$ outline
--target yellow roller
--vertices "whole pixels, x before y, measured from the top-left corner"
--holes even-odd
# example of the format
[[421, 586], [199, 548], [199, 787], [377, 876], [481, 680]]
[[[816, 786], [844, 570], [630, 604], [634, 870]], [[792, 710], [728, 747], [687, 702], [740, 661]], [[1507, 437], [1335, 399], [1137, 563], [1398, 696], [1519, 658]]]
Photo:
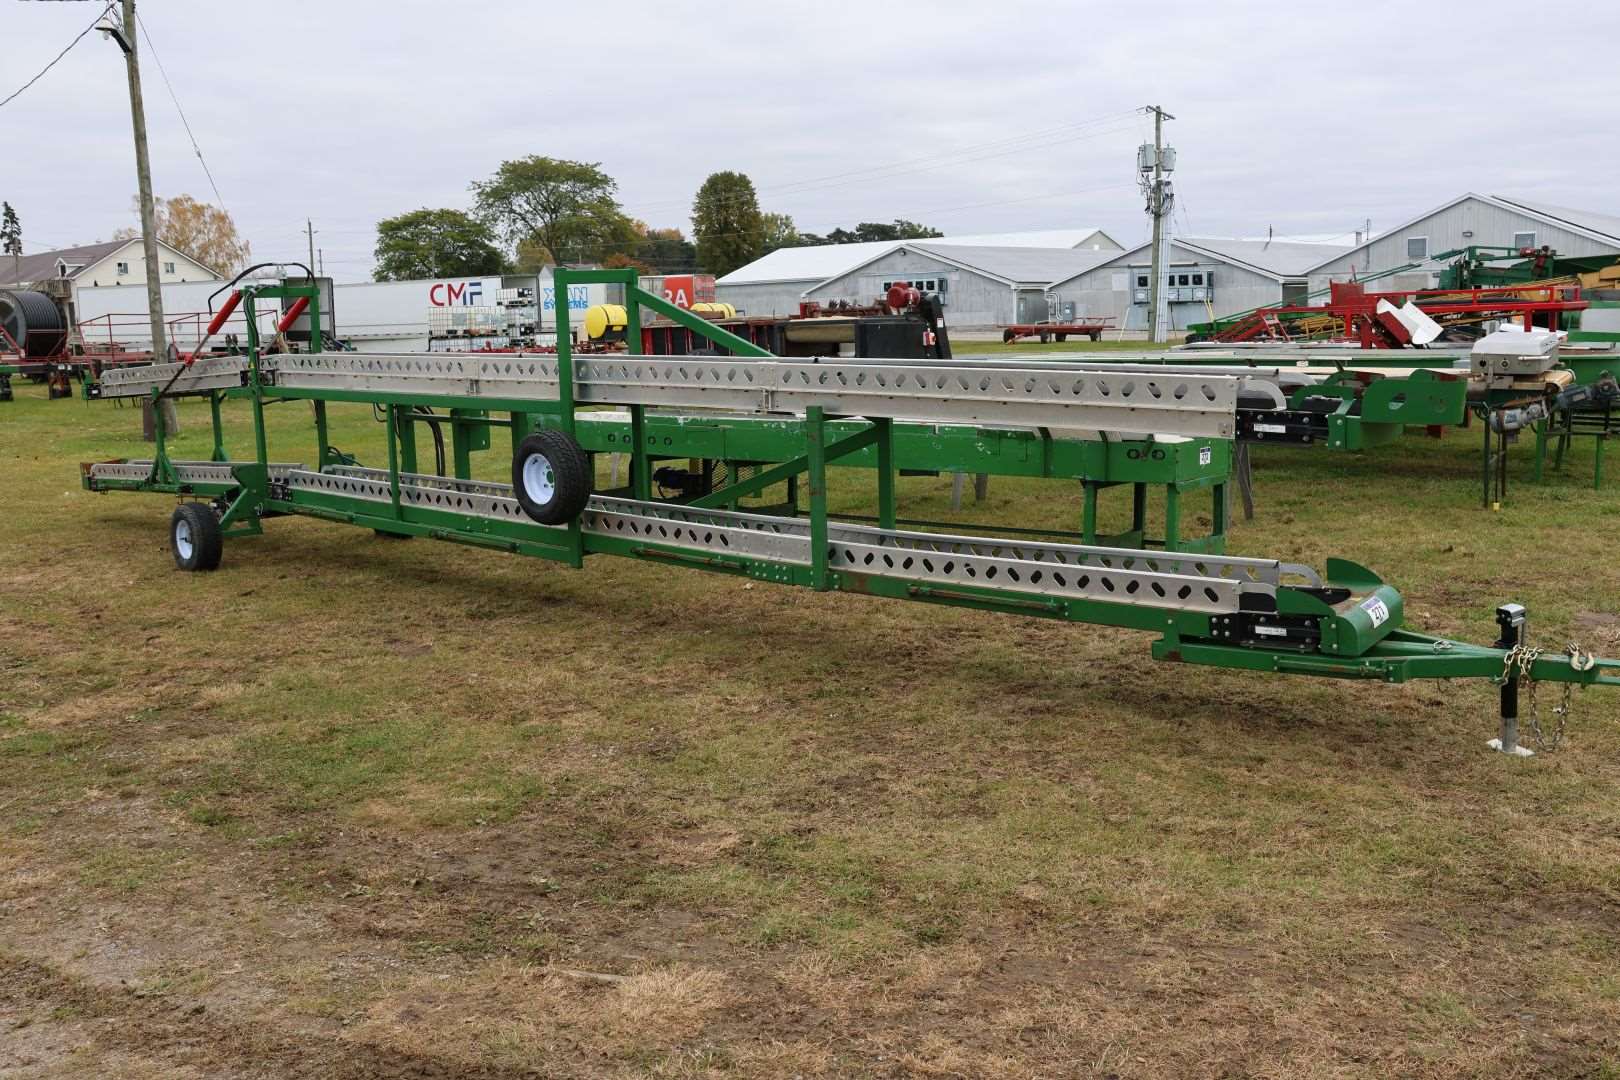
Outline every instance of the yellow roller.
[[710, 320], [735, 318], [737, 313], [735, 307], [729, 303], [711, 302], [700, 302], [691, 305], [690, 312]]
[[584, 322], [587, 336], [590, 340], [597, 341], [612, 337], [623, 337], [627, 323], [627, 311], [622, 305], [608, 304], [598, 304], [587, 309]]

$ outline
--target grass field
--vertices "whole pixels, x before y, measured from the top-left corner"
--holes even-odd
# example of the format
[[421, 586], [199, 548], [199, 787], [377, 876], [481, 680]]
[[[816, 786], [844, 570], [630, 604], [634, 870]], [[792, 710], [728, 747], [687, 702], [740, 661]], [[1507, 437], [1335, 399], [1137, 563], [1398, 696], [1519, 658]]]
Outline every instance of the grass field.
[[[785, 588], [605, 558], [583, 570], [298, 519], [271, 520], [264, 537], [228, 543], [219, 573], [180, 574], [164, 546], [172, 499], [81, 491], [78, 461], [143, 453], [134, 410], [61, 401], [23, 383], [0, 426], [0, 1077], [1215, 1077], [1620, 1077], [1620, 694], [1580, 693], [1567, 745], [1526, 763], [1488, 753], [1496, 691], [1489, 683], [1358, 685], [1153, 664], [1146, 635]], [[1371, 565], [1403, 590], [1416, 628], [1489, 642], [1498, 601], [1527, 603], [1537, 644], [1620, 651], [1620, 481], [1594, 494], [1589, 459], [1537, 488], [1521, 446], [1507, 508], [1480, 511], [1473, 432], [1355, 455], [1267, 448], [1256, 454], [1257, 519], [1235, 525], [1231, 551], [1315, 563], [1336, 554]], [[999, 480], [963, 520], [1074, 527], [1079, 498], [1057, 486]], [[901, 515], [946, 517], [949, 479], [905, 478]], [[333, 442], [377, 464], [381, 427], [357, 409], [335, 424]], [[309, 458], [306, 411], [276, 406], [273, 457]], [[181, 455], [203, 455], [206, 408], [185, 403]], [[837, 473], [834, 505], [857, 509], [870, 478]], [[237, 452], [248, 447], [243, 409], [231, 405]]]

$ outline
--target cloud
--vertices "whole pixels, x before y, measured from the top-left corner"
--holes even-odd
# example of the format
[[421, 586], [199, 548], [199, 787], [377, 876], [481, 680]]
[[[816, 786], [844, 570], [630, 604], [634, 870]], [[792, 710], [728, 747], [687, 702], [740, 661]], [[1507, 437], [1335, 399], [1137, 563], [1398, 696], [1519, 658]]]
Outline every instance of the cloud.
[[[1550, 100], [1525, 73], [1606, 71], [1620, 16], [1613, 8], [1587, 8], [1578, 34], [1525, 35], [1523, 5], [1487, 0], [1460, 17], [1448, 5], [1288, 3], [1097, 5], [942, 0], [918, 10], [839, 2], [802, 5], [721, 1], [696, 9], [663, 3], [287, 2], [269, 10], [176, 0], [143, 5], [142, 15], [230, 209], [261, 258], [301, 256], [304, 218], [313, 217], [329, 271], [346, 280], [368, 276], [376, 219], [422, 206], [467, 206], [467, 183], [490, 174], [502, 159], [533, 153], [598, 161], [619, 180], [626, 208], [655, 225], [687, 226], [691, 196], [708, 171], [731, 167], [752, 175], [768, 209], [790, 212], [805, 229], [908, 216], [958, 233], [1099, 224], [1127, 244], [1148, 230], [1131, 178], [1135, 147], [1148, 130], [1128, 109], [1159, 102], [1178, 117], [1166, 129], [1179, 152], [1177, 230], [1209, 235], [1347, 233], [1367, 218], [1385, 228], [1466, 190], [1503, 191], [1615, 213], [1609, 187], [1620, 151], [1599, 93], [1575, 92]], [[0, 116], [9, 149], [0, 165], [0, 195], [19, 208], [30, 250], [104, 238], [129, 221], [134, 178], [126, 88], [118, 50], [93, 34]], [[2, 93], [25, 80], [82, 27], [89, 5], [9, 4]], [[157, 192], [211, 195], [151, 55], [144, 57], [144, 80]]]

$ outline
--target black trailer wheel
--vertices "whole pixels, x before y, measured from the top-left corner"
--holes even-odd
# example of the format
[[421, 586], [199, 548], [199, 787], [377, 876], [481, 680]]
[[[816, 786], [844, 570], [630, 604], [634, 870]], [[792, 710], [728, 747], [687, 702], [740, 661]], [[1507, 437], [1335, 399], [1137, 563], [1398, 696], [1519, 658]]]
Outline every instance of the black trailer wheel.
[[1055, 334], [1056, 341], [1060, 342], [1065, 342], [1067, 339], [1067, 333], [1063, 332], [1059, 332]]
[[564, 524], [576, 518], [584, 509], [592, 492], [593, 481], [590, 457], [572, 437], [563, 432], [548, 429], [533, 432], [522, 440], [513, 458], [512, 481], [515, 495], [525, 512], [537, 522], [550, 525]]
[[1044, 329], [1039, 332], [1038, 338], [1041, 344], [1047, 344], [1050, 340], [1050, 332]]
[[222, 554], [222, 535], [218, 518], [209, 503], [189, 502], [179, 506], [171, 517], [170, 530], [170, 542], [176, 565], [179, 569], [189, 571], [213, 571], [220, 565]]

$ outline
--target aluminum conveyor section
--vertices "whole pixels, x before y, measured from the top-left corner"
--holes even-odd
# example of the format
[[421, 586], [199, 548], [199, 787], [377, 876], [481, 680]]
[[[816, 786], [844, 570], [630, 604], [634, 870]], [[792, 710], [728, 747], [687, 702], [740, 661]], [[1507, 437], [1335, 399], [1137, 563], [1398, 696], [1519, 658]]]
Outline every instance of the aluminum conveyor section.
[[[170, 460], [177, 483], [188, 485], [233, 485], [237, 483], [233, 467], [254, 462], [221, 462], [186, 460]], [[96, 480], [145, 481], [152, 477], [153, 463], [152, 459], [133, 459], [124, 461], [92, 463], [88, 474]], [[303, 469], [303, 463], [269, 463], [268, 476], [271, 481], [284, 480], [290, 472]]]
[[[1211, 367], [1016, 359], [975, 359], [965, 362], [880, 359], [813, 361], [583, 355], [575, 358], [576, 401], [586, 405], [629, 405], [802, 415], [806, 406], [820, 406], [830, 414], [986, 425], [1080, 429], [1126, 434], [1232, 438], [1236, 410], [1283, 410], [1292, 391], [1321, 381], [1321, 377], [1283, 368]], [[268, 355], [261, 361], [267, 380], [286, 389], [327, 389], [483, 399], [555, 401], [557, 393], [555, 357], [549, 354], [526, 355], [317, 353]], [[233, 388], [244, 384], [248, 362], [239, 356], [201, 360], [175, 378], [180, 365], [164, 364], [107, 371], [93, 393], [99, 397], [136, 397], [168, 386], [175, 395]]]
[[[864, 573], [925, 583], [1003, 587], [1009, 591], [1214, 613], [1238, 612], [1245, 596], [1272, 595], [1287, 577], [1293, 584], [1320, 586], [1321, 578], [1309, 567], [1267, 560], [914, 532], [832, 522], [828, 526], [828, 568], [840, 572]], [[594, 495], [580, 518], [584, 534], [626, 538], [704, 554], [747, 556], [800, 565], [811, 564], [810, 523], [805, 518], [688, 508], [673, 504]], [[407, 473], [400, 476], [399, 497], [401, 507], [448, 512], [548, 528], [531, 522], [506, 484]], [[300, 491], [390, 505], [392, 493], [387, 470], [335, 465], [324, 472], [293, 469], [279, 479], [292, 502]]]
[[[694, 357], [579, 356], [573, 359], [574, 397], [578, 405], [640, 405], [798, 415], [815, 406], [831, 415], [1105, 431], [1126, 434], [1229, 438], [1233, 437], [1240, 379], [1200, 372], [1124, 372], [1104, 366], [1067, 368], [914, 363]], [[375, 354], [343, 353], [274, 354], [261, 359], [261, 370], [276, 389], [412, 395], [480, 401], [555, 401], [558, 394], [557, 357], [547, 354]]]

